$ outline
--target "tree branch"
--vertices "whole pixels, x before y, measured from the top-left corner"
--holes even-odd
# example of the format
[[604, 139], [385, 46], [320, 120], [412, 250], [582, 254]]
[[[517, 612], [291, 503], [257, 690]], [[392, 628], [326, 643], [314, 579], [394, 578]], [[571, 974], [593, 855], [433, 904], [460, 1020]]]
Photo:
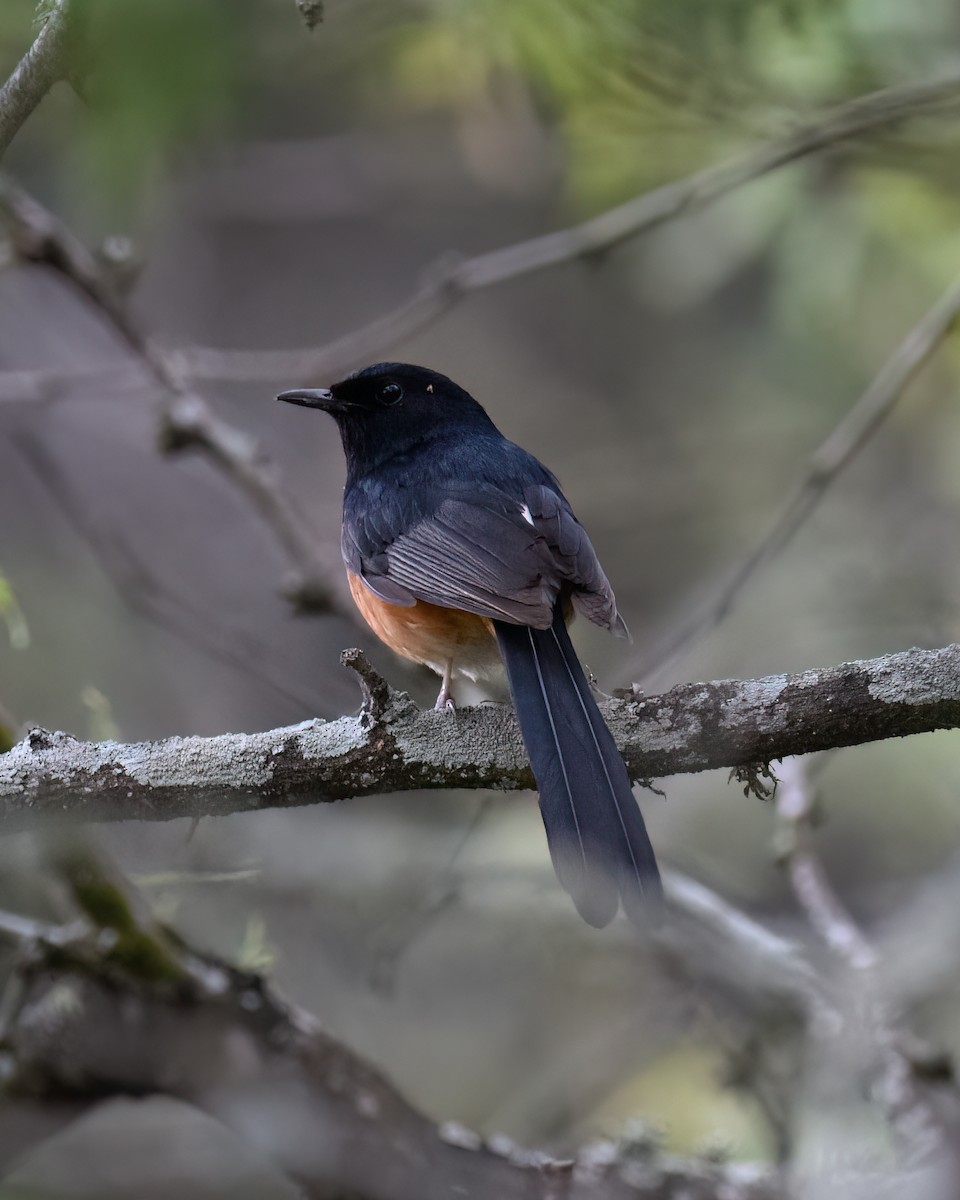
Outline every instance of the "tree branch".
[[813, 830], [817, 801], [805, 760], [789, 759], [781, 768], [776, 807], [786, 836], [784, 860], [793, 891], [812, 928], [845, 970], [848, 986], [841, 990], [845, 1002], [841, 1025], [845, 1055], [858, 1050], [862, 1068], [873, 1079], [872, 1096], [884, 1113], [902, 1153], [904, 1165], [915, 1167], [939, 1161], [945, 1171], [958, 1165], [946, 1157], [946, 1149], [954, 1141], [920, 1082], [911, 1060], [905, 1052], [899, 1014], [893, 1008], [879, 986], [879, 956], [838, 895], [815, 848]]
[[[586, 1146], [566, 1161], [498, 1139], [490, 1142], [451, 1121], [438, 1126], [413, 1109], [384, 1076], [326, 1033], [314, 1017], [281, 998], [265, 980], [199, 954], [153, 924], [124, 918], [123, 935], [139, 938], [137, 955], [116, 955], [115, 924], [45, 931], [37, 923], [0, 914], [0, 927], [25, 938], [32, 955], [4, 1037], [1, 1118], [9, 1118], [22, 1104], [94, 1103], [105, 1095], [168, 1094], [182, 1099], [213, 1115], [295, 1180], [311, 1200], [350, 1195], [358, 1200], [445, 1200], [452, 1195], [493, 1196], [503, 1200], [547, 1200], [560, 1194], [572, 1200], [666, 1200], [681, 1193], [693, 1200], [772, 1200], [785, 1192], [775, 1171], [755, 1164], [728, 1164], [670, 1157], [651, 1146], [632, 1148], [609, 1142]], [[175, 954], [181, 967], [175, 976], [141, 968], [153, 962], [153, 953]]]
[[698, 637], [716, 626], [728, 615], [739, 596], [758, 570], [787, 546], [823, 497], [824, 493], [890, 414], [909, 383], [953, 329], [960, 314], [960, 280], [956, 281], [908, 332], [863, 393], [809, 459], [799, 483], [785, 501], [768, 532], [732, 572], [708, 602], [642, 658], [630, 664], [628, 677], [643, 677], [668, 665]]
[[14, 137], [52, 86], [64, 77], [66, 68], [65, 45], [69, 12], [69, 0], [56, 0], [32, 45], [0, 90], [0, 159], [4, 155]]
[[[856, 98], [785, 136], [736, 158], [648, 192], [579, 225], [466, 259], [447, 254], [429, 271], [422, 286], [395, 310], [324, 347], [295, 351], [224, 351], [202, 348], [161, 352], [136, 326], [101, 267], [57, 220], [12, 185], [5, 185], [2, 202], [22, 255], [50, 263], [80, 286], [105, 313], [148, 372], [170, 396], [162, 411], [164, 446], [171, 451], [193, 446], [207, 454], [251, 499], [297, 566], [298, 577], [287, 591], [300, 608], [326, 610], [334, 606], [313, 541], [249, 436], [216, 416], [187, 380], [209, 378], [244, 380], [331, 376], [428, 324], [467, 293], [561, 263], [605, 251], [673, 217], [702, 206], [769, 171], [831, 145], [916, 116], [929, 115], [956, 104], [960, 95], [960, 72], [935, 82], [885, 89]], [[775, 528], [734, 575], [705, 614], [699, 614], [657, 653], [659, 663], [674, 653], [702, 628], [721, 619], [751, 574], [792, 536], [816, 503], [828, 483], [880, 420], [878, 415], [834, 468], [823, 461], [824, 447]], [[911, 361], [911, 341], [927, 333], [921, 324], [878, 378], [874, 387], [888, 392], [890, 404], [945, 331], [932, 333], [928, 346]], [[60, 383], [56, 372], [14, 372], [0, 378], [0, 398], [9, 399], [24, 391], [35, 396]], [[883, 404], [872, 387], [850, 417]], [[932, 323], [942, 311], [938, 307], [929, 316]]]
[[790, 759], [780, 767], [777, 791], [777, 812], [786, 834], [786, 845], [783, 858], [794, 894], [811, 927], [836, 958], [854, 973], [874, 974], [879, 964], [876, 952], [844, 906], [829, 880], [822, 862], [814, 848], [813, 828], [816, 817], [816, 797], [805, 764], [799, 759]]
[[[424, 328], [469, 293], [559, 265], [603, 253], [674, 218], [697, 210], [763, 175], [829, 147], [919, 117], [935, 115], [960, 103], [960, 70], [931, 83], [911, 84], [871, 92], [838, 106], [793, 131], [730, 160], [653, 189], [580, 224], [467, 258], [447, 253], [425, 272], [422, 284], [394, 310], [325, 345], [298, 349], [244, 351], [195, 346], [167, 352], [168, 359], [179, 380], [260, 381], [272, 383], [279, 379], [325, 379], [337, 375]], [[6, 398], [36, 390], [25, 372], [0, 375], [0, 395]]]
[[[7, 831], [30, 827], [40, 820], [66, 817], [88, 821], [196, 817], [415, 789], [460, 788], [528, 789], [533, 783], [512, 710], [502, 704], [463, 709], [454, 715], [419, 710], [407, 695], [387, 689], [375, 708], [331, 722], [314, 721], [263, 733], [179, 738], [128, 745], [82, 742], [67, 734], [36, 729], [0, 759], [0, 825]], [[649, 699], [638, 693], [604, 703], [605, 714], [634, 778], [648, 778], [720, 767], [752, 768], [780, 757], [960, 726], [960, 644], [936, 650], [917, 650], [811, 671], [756, 680], [685, 684]]]
[[182, 371], [192, 379], [229, 381], [328, 380], [424, 328], [468, 294], [565, 263], [606, 252], [674, 218], [695, 211], [771, 171], [839, 143], [924, 115], [931, 115], [960, 103], [960, 71], [954, 71], [935, 82], [888, 88], [854, 98], [787, 134], [729, 160], [653, 189], [580, 224], [468, 258], [448, 253], [427, 270], [421, 286], [392, 311], [322, 347], [269, 351], [232, 351], [197, 346], [180, 351]]
[[[589, 1143], [562, 1161], [499, 1136], [488, 1140], [452, 1121], [435, 1124], [418, 1113], [381, 1074], [324, 1031], [314, 1017], [282, 998], [264, 979], [199, 953], [154, 920], [107, 864], [85, 849], [56, 856], [50, 866], [66, 883], [83, 917], [60, 927], [0, 911], [0, 936], [22, 950], [17, 993], [10, 998], [1, 1051], [0, 1127], [7, 1129], [25, 1109], [57, 1128], [68, 1105], [74, 1115], [107, 1095], [167, 1094], [192, 1103], [240, 1135], [316, 1200], [349, 1194], [359, 1200], [438, 1200], [457, 1194], [525, 1200], [664, 1200], [681, 1195], [697, 1200], [775, 1200], [789, 1193], [777, 1170], [751, 1163], [724, 1163], [665, 1155], [650, 1141]], [[715, 957], [748, 1008], [766, 1000], [806, 1012], [810, 1001], [819, 1006], [821, 984], [800, 948], [759, 926], [695, 882], [669, 871], [664, 881], [673, 920], [658, 938], [677, 940], [693, 978]], [[881, 1169], [854, 1176], [864, 1196], [912, 1195], [924, 1178]], [[25, 1150], [23, 1133], [12, 1142], [0, 1139], [0, 1157]], [[27, 1139], [44, 1137], [44, 1124], [34, 1119]]]
[[[55, 838], [50, 844], [49, 871], [65, 884], [79, 915], [67, 925], [55, 925], [0, 910], [0, 938], [15, 947], [19, 960], [3, 998], [2, 1059], [0, 1118], [15, 1117], [24, 1106], [53, 1106], [55, 1124], [64, 1104], [87, 1104], [106, 1094], [166, 1093], [193, 1103], [247, 1139], [318, 1200], [346, 1194], [367, 1200], [475, 1194], [529, 1200], [547, 1200], [558, 1193], [587, 1200], [670, 1197], [681, 1191], [695, 1200], [757, 1200], [782, 1194], [781, 1182], [773, 1169], [747, 1164], [730, 1165], [664, 1156], [653, 1141], [627, 1145], [607, 1141], [585, 1146], [566, 1161], [520, 1147], [502, 1136], [487, 1141], [453, 1121], [435, 1125], [415, 1111], [386, 1079], [326, 1033], [312, 1016], [281, 998], [265, 980], [199, 953], [158, 922], [114, 866], [84, 841]], [[698, 978], [715, 958], [750, 1005], [789, 997], [803, 1005], [817, 978], [798, 947], [756, 925], [700, 885], [668, 872], [666, 894], [676, 921], [659, 936], [688, 957], [690, 974]], [[262, 1121], [264, 1109], [286, 1119]], [[7, 1150], [0, 1138], [0, 1166]], [[323, 1139], [307, 1134], [323, 1128]]]
[[0, 179], [0, 217], [7, 227], [19, 258], [52, 267], [81, 291], [107, 319], [128, 350], [134, 355], [146, 377], [153, 380], [166, 398], [160, 409], [161, 447], [169, 453], [195, 447], [207, 455], [245, 495], [271, 529], [294, 565], [298, 576], [286, 592], [301, 610], [330, 611], [336, 608], [308, 523], [298, 514], [253, 438], [215, 414], [205, 400], [187, 383], [180, 370], [178, 357], [160, 348], [141, 329], [110, 274], [62, 222], [11, 180]]

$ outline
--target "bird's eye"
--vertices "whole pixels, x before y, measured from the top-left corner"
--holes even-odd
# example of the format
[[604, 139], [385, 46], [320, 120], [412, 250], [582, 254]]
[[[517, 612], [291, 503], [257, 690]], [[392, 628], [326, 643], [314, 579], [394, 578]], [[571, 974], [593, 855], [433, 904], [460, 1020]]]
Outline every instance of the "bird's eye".
[[397, 403], [402, 399], [403, 393], [403, 388], [397, 383], [392, 381], [383, 384], [378, 391], [378, 398], [383, 405], [393, 405]]

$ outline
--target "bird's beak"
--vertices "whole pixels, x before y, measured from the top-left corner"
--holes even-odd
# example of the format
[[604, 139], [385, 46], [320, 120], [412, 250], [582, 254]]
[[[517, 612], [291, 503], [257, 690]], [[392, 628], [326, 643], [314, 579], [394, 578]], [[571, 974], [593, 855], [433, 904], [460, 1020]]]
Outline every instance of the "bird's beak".
[[305, 407], [330, 411], [337, 405], [331, 390], [326, 388], [318, 388], [316, 389], [296, 389], [285, 391], [277, 395], [277, 400]]

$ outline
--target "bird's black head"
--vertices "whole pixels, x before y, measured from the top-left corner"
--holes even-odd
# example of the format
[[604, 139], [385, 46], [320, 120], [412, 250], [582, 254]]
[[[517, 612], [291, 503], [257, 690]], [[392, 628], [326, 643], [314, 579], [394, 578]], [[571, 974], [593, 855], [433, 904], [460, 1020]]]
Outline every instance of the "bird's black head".
[[401, 363], [380, 363], [362, 369], [328, 388], [290, 390], [277, 395], [278, 400], [326, 411], [335, 418], [340, 430], [349, 467], [352, 472], [363, 472], [392, 456], [438, 436], [453, 435], [473, 429], [496, 431], [485, 411], [466, 391], [444, 375], [423, 367]]

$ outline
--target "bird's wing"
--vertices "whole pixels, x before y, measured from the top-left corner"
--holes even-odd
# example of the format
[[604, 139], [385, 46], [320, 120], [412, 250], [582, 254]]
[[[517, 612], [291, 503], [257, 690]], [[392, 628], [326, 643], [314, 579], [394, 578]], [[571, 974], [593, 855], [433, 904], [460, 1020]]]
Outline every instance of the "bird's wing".
[[419, 600], [517, 624], [548, 629], [559, 592], [569, 592], [576, 607], [595, 622], [611, 629], [620, 627], [613, 595], [588, 537], [560, 493], [541, 483], [522, 487], [515, 496], [490, 483], [465, 482], [434, 491], [426, 511], [411, 512], [402, 496], [364, 507], [345, 520], [344, 557], [348, 565], [374, 593], [390, 603], [409, 605]]

